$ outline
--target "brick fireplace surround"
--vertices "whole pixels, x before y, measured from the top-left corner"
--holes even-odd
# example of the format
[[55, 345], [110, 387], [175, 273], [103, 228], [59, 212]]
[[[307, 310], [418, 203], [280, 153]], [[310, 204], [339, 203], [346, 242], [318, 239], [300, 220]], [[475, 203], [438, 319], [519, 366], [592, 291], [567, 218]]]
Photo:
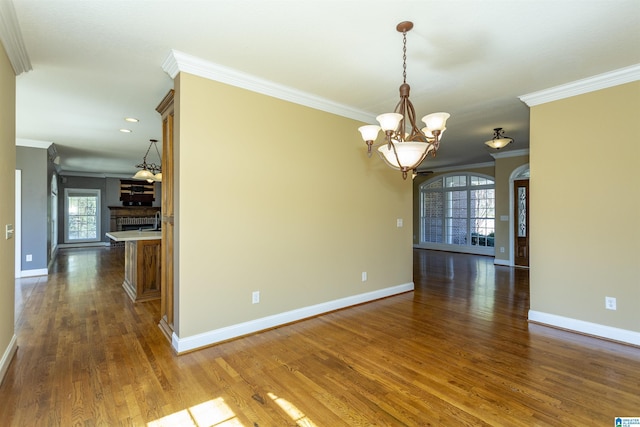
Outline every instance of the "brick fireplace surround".
[[[141, 228], [148, 228], [154, 225], [154, 218], [156, 213], [160, 211], [161, 207], [141, 206], [109, 206], [110, 214], [110, 232], [123, 231]], [[112, 245], [123, 242], [117, 242], [111, 241]]]

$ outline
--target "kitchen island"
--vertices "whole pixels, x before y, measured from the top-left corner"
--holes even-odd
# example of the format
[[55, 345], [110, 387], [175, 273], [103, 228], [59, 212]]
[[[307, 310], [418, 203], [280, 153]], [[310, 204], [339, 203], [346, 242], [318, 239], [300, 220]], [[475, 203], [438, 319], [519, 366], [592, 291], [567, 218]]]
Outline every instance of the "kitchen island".
[[125, 243], [125, 267], [123, 287], [130, 298], [135, 302], [147, 301], [161, 298], [161, 264], [160, 260], [161, 248], [161, 232], [154, 230], [134, 230], [130, 231], [109, 232], [105, 235], [114, 241]]

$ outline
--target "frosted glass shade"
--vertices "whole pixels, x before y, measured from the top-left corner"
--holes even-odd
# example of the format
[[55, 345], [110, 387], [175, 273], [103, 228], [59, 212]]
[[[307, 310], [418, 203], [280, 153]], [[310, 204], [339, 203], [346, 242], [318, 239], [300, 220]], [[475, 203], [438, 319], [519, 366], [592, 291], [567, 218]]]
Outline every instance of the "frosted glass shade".
[[155, 181], [162, 182], [162, 172], [157, 172], [159, 173], [155, 174], [154, 179]]
[[376, 119], [380, 124], [380, 127], [385, 131], [396, 131], [399, 125], [399, 124], [403, 117], [401, 114], [395, 113], [386, 113], [377, 116]]
[[446, 126], [446, 122], [450, 115], [450, 114], [443, 112], [437, 112], [439, 113], [434, 113], [424, 116], [422, 120], [430, 131], [438, 130], [442, 131]]
[[375, 141], [380, 130], [380, 126], [374, 125], [366, 125], [358, 128], [361, 134], [364, 141]]
[[504, 147], [513, 141], [511, 138], [496, 138], [498, 139], [493, 139], [485, 142], [486, 145], [490, 147], [495, 149], [499, 149]]
[[[420, 130], [425, 134], [425, 136], [429, 139], [435, 139], [435, 137], [430, 129], [426, 127], [425, 127]], [[440, 139], [441, 139], [443, 134], [446, 129], [447, 128], [443, 128], [440, 133], [439, 138]]]
[[141, 180], [150, 180], [148, 179], [154, 180], [154, 174], [148, 170], [144, 169], [143, 169], [139, 171], [131, 178]]
[[[390, 166], [400, 169], [402, 166], [411, 169], [417, 167], [427, 153], [433, 149], [433, 145], [422, 142], [400, 142], [394, 141], [393, 144], [395, 146], [398, 156], [397, 160], [393, 148], [389, 148], [388, 144], [384, 144], [378, 148], [379, 152]], [[397, 163], [399, 158], [400, 164]]]

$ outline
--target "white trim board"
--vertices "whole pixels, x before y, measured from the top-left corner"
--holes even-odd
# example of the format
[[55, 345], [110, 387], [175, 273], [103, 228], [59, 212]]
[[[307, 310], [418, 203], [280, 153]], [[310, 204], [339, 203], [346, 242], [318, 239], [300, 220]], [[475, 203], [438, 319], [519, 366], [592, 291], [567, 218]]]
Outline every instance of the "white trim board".
[[414, 291], [414, 282], [409, 283], [351, 296], [289, 311], [233, 325], [183, 338], [178, 337], [174, 332], [172, 338], [172, 346], [178, 354], [192, 351], [226, 341], [287, 324], [356, 305], [403, 293]]
[[172, 50], [162, 64], [163, 69], [173, 80], [180, 71], [190, 74], [244, 89], [290, 102], [367, 123], [375, 123], [375, 114], [364, 111], [304, 92], [270, 81], [217, 64], [202, 59], [176, 50]]
[[520, 100], [530, 107], [595, 91], [640, 80], [640, 63], [627, 67], [572, 82], [547, 89], [519, 96]]
[[27, 139], [17, 138], [16, 141], [16, 146], [43, 149], [48, 149], [53, 143], [49, 141], [35, 140], [31, 139]]
[[91, 242], [69, 243], [61, 243], [56, 246], [60, 249], [71, 248], [94, 247], [110, 247], [110, 242], [107, 242], [100, 241], [96, 242]]
[[15, 9], [12, 1], [0, 1], [0, 40], [14, 70], [16, 76], [32, 70], [32, 66], [22, 35]]
[[48, 275], [48, 270], [49, 269], [46, 268], [42, 269], [22, 270], [20, 274], [21, 274], [21, 278], [31, 277], [40, 276], [44, 276]]
[[498, 152], [494, 153], [490, 153], [490, 154], [494, 159], [498, 159], [514, 157], [523, 156], [528, 156], [530, 153], [529, 147], [525, 149], [522, 149], [507, 151]]
[[14, 334], [0, 361], [0, 385], [3, 381], [10, 364], [18, 348], [17, 343], [17, 338], [15, 334]]
[[528, 319], [530, 322], [537, 323], [580, 333], [611, 340], [630, 344], [640, 346], [640, 332], [631, 331], [594, 323], [584, 321], [547, 313], [529, 310]]

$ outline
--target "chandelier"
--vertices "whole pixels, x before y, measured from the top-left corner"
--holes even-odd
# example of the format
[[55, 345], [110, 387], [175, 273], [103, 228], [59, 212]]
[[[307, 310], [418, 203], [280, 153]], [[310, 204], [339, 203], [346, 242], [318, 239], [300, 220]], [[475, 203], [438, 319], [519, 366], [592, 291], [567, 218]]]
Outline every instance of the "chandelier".
[[505, 136], [504, 137], [504, 132], [502, 128], [494, 128], [494, 134], [491, 140], [485, 142], [486, 145], [492, 148], [496, 149], [500, 149], [513, 142], [515, 139]]
[[151, 138], [150, 144], [143, 158], [143, 162], [135, 166], [141, 169], [131, 178], [141, 180], [145, 180], [150, 183], [155, 181], [162, 182], [162, 177], [161, 166], [155, 163], [147, 163], [147, 157], [152, 146], [154, 146], [160, 162], [161, 158], [157, 145], [157, 140]]
[[[451, 116], [447, 113], [441, 112], [426, 115], [422, 119], [426, 126], [420, 130], [416, 123], [416, 116], [414, 107], [409, 99], [410, 86], [406, 82], [406, 35], [413, 27], [413, 23], [409, 21], [403, 21], [397, 25], [396, 30], [403, 34], [403, 82], [399, 88], [400, 100], [396, 106], [394, 112], [378, 115], [376, 119], [380, 125], [368, 125], [358, 128], [367, 146], [367, 155], [371, 156], [372, 147], [381, 128], [385, 135], [385, 142], [377, 148], [380, 157], [391, 167], [402, 172], [403, 179], [407, 178], [409, 171], [416, 169], [430, 152], [434, 158], [439, 147], [442, 134], [446, 129], [446, 120]], [[408, 133], [407, 126], [411, 126]]]

